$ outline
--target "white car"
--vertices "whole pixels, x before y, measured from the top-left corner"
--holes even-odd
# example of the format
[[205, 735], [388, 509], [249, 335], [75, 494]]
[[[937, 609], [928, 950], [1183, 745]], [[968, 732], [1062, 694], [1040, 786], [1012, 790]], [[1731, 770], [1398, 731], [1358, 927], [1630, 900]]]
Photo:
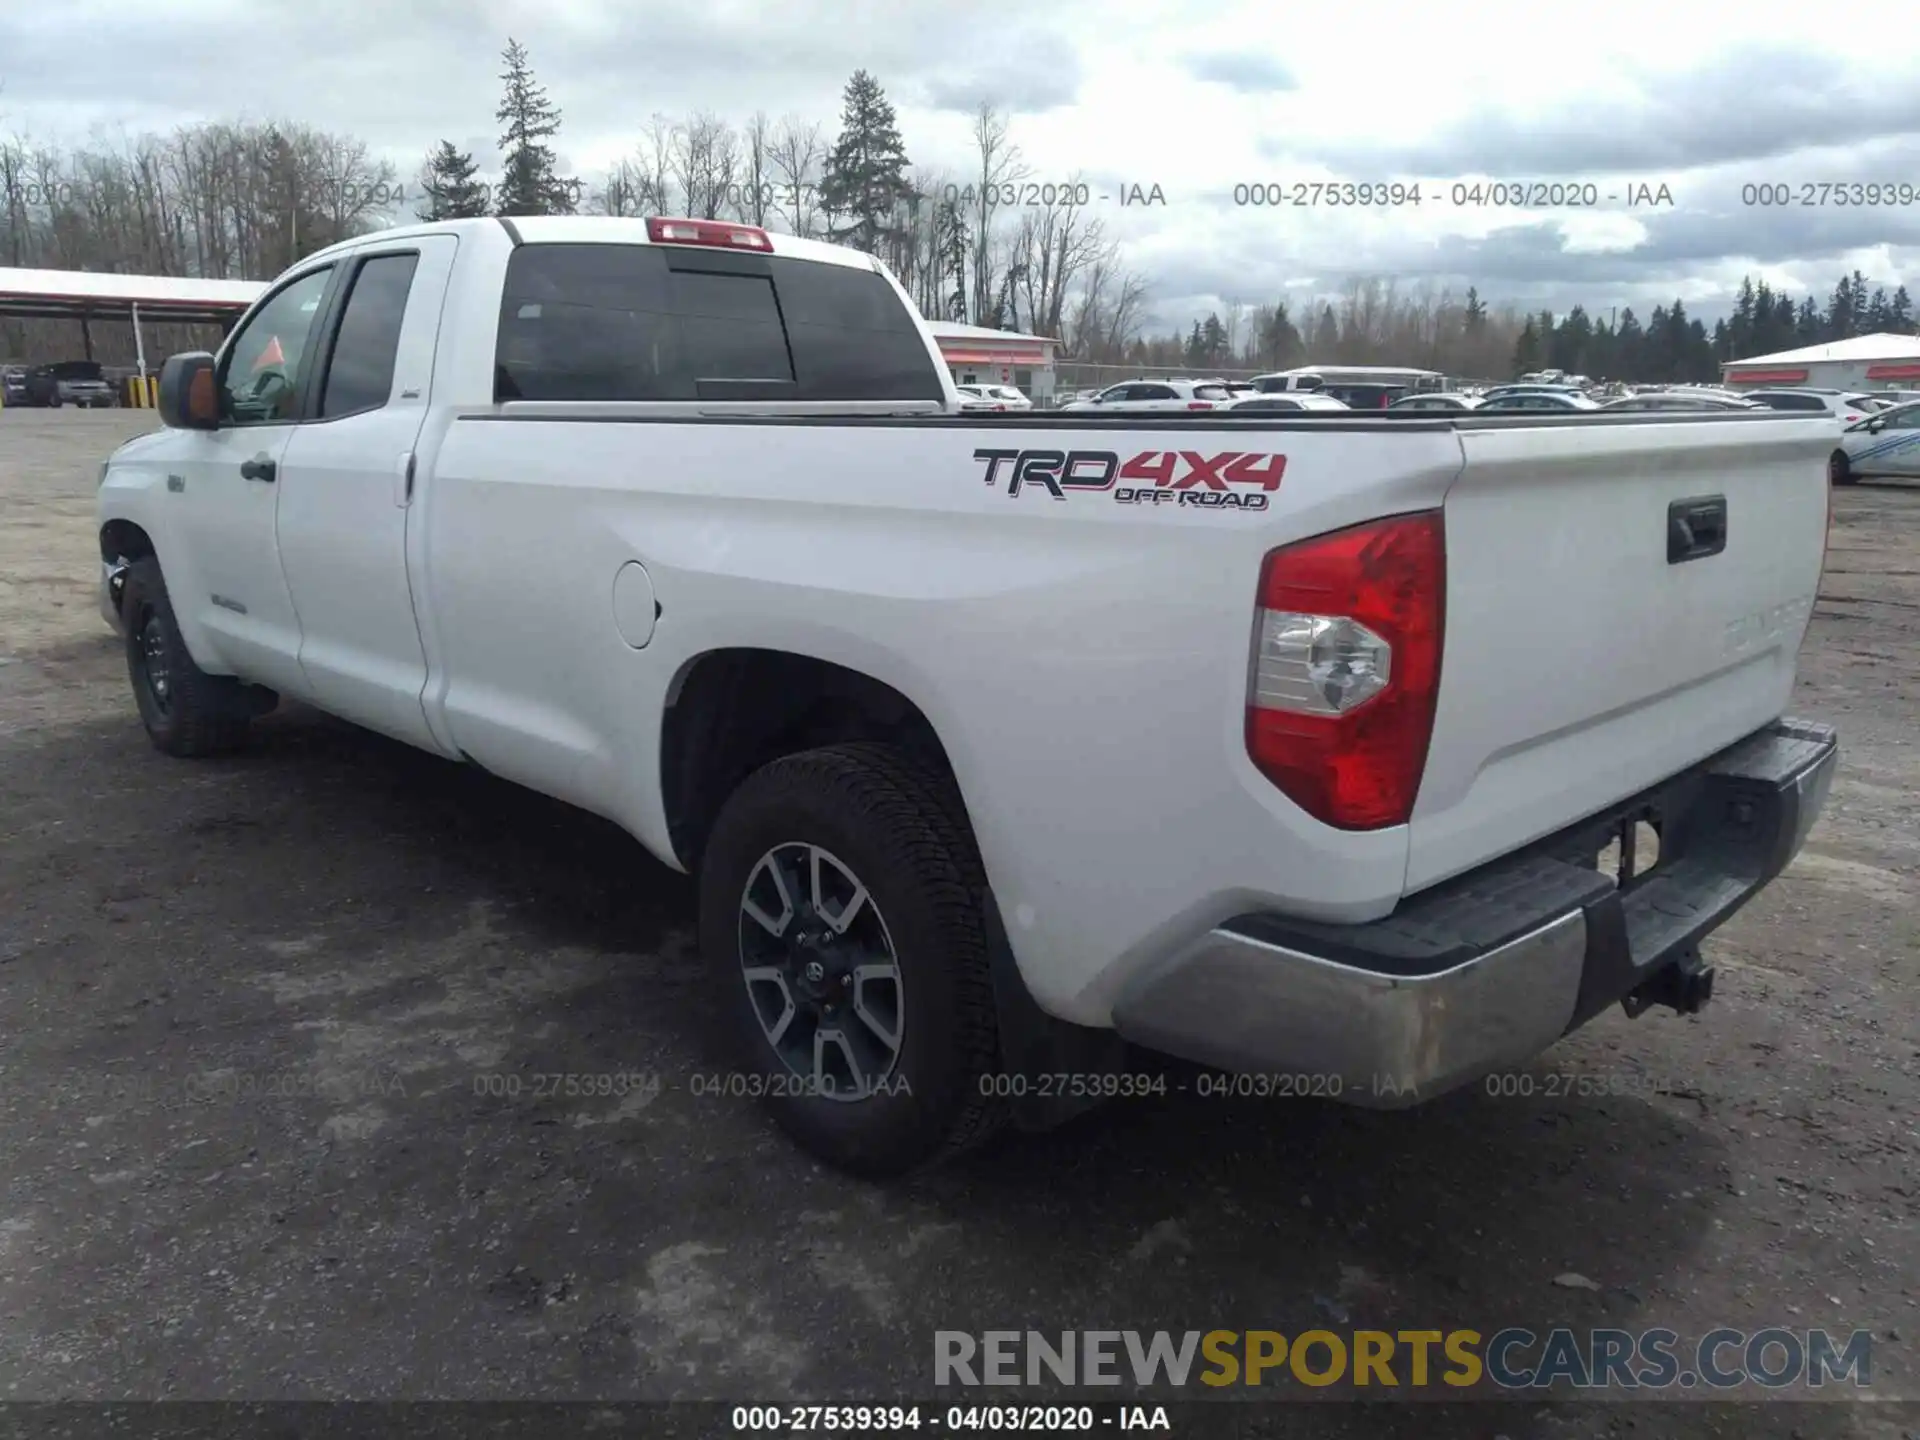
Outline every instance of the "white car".
[[1848, 426], [1877, 414], [1884, 408], [1874, 397], [1858, 392], [1804, 388], [1781, 388], [1742, 392], [1745, 398], [1775, 410], [1815, 413], [1822, 412]]
[[1257, 393], [1235, 398], [1221, 405], [1220, 409], [1233, 414], [1293, 412], [1348, 412], [1350, 407], [1335, 397], [1314, 392], [1301, 391], [1297, 392], [1265, 394]]
[[1080, 412], [1092, 409], [1115, 412], [1169, 412], [1213, 410], [1233, 398], [1222, 383], [1188, 380], [1135, 380], [1108, 387], [1088, 399], [1072, 402], [1060, 408], [1067, 412]]
[[992, 384], [958, 384], [955, 388], [963, 395], [963, 409], [973, 409], [977, 408], [965, 402], [970, 398], [978, 398], [982, 403], [982, 408], [997, 411], [1029, 411], [1033, 409], [1032, 401], [1023, 393], [1013, 386]]
[[1547, 412], [1590, 412], [1599, 410], [1601, 406], [1582, 392], [1541, 390], [1511, 390], [1484, 400], [1474, 410], [1475, 414], [1538, 413]]
[[[103, 616], [121, 633], [138, 722], [172, 756], [230, 751], [282, 696], [609, 818], [665, 867], [693, 874], [705, 987], [775, 1118], [816, 1156], [863, 1174], [898, 1174], [973, 1146], [1004, 1124], [1053, 1124], [1134, 1078], [1126, 1041], [1236, 1072], [1311, 1077], [1314, 1094], [1398, 1108], [1528, 1061], [1616, 1002], [1698, 1012], [1713, 989], [1698, 943], [1789, 863], [1825, 803], [1838, 752], [1831, 728], [1783, 718], [1822, 568], [1833, 430], [1825, 418], [1697, 416], [1593, 426], [1490, 425], [1471, 415], [1393, 428], [1185, 413], [967, 415], [910, 295], [865, 253], [722, 221], [530, 216], [441, 222], [363, 235], [305, 257], [266, 290], [214, 354], [175, 355], [162, 371], [159, 429], [123, 444], [102, 468], [96, 506]], [[1600, 859], [1651, 815], [1665, 837], [1652, 867]], [[690, 343], [711, 314], [730, 317], [726, 344]]]
[[1863, 477], [1883, 477], [1920, 478], [1920, 402], [1911, 402], [1862, 419], [1843, 431], [1838, 447], [1830, 459], [1830, 479], [1837, 484], [1849, 484]]

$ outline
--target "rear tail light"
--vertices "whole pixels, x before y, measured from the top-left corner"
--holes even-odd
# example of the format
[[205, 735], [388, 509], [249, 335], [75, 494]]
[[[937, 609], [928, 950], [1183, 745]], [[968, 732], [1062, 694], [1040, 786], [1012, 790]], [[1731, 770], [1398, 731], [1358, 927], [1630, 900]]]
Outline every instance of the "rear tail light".
[[1434, 510], [1361, 525], [1274, 550], [1265, 558], [1260, 583], [1256, 644], [1246, 723], [1248, 753], [1257, 768], [1307, 813], [1338, 829], [1371, 830], [1406, 823], [1417, 796], [1432, 732], [1442, 652], [1446, 548], [1442, 513]]
[[771, 252], [773, 248], [769, 234], [763, 229], [721, 221], [676, 219], [653, 217], [647, 220], [648, 239], [656, 243]]
[[1190, 411], [1204, 411], [1213, 408], [1212, 402], [1206, 401], [1193, 401], [1188, 403], [1186, 408]]

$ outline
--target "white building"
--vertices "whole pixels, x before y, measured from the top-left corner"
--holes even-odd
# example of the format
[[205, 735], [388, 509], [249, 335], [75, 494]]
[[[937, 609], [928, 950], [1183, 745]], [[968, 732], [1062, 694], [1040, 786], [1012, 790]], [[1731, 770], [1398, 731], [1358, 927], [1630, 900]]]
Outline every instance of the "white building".
[[1789, 385], [1829, 389], [1871, 389], [1911, 387], [1920, 379], [1920, 336], [1880, 333], [1723, 364], [1724, 383], [1732, 387]]
[[1055, 394], [1056, 354], [1060, 341], [1047, 337], [936, 320], [927, 323], [957, 383], [1010, 384], [1043, 405]]

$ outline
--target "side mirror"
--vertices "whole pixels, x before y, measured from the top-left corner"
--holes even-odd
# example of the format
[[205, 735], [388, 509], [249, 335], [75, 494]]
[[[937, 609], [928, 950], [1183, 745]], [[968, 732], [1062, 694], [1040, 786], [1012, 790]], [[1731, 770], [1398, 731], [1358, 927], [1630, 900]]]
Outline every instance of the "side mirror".
[[217, 430], [219, 423], [218, 393], [215, 377], [215, 356], [206, 352], [189, 352], [170, 357], [163, 366], [159, 385], [158, 408], [163, 424], [170, 428]]

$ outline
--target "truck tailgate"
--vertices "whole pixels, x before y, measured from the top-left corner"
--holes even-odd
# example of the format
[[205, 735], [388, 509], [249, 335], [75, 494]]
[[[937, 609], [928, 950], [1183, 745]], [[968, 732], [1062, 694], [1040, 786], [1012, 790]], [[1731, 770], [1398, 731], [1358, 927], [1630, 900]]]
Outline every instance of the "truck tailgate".
[[1784, 712], [1822, 569], [1829, 499], [1826, 463], [1836, 440], [1831, 420], [1785, 415], [1758, 417], [1460, 427], [1466, 467], [1446, 497], [1447, 614], [1439, 696], [1428, 761], [1411, 823], [1407, 889], [1422, 889], [1605, 808], [1740, 740]]

